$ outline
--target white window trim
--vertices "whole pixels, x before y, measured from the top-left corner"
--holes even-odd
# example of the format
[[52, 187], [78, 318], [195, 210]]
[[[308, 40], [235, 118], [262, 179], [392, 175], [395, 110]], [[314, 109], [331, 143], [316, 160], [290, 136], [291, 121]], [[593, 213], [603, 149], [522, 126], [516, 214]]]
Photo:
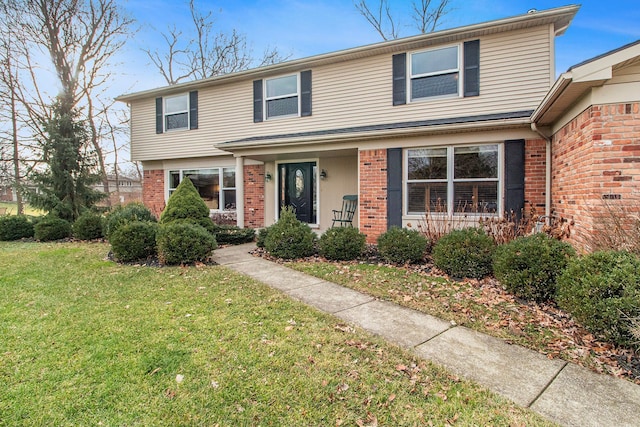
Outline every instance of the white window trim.
[[[185, 171], [204, 170], [211, 170], [216, 169], [218, 170], [220, 187], [218, 204], [219, 208], [217, 209], [210, 209], [210, 212], [232, 212], [236, 210], [225, 210], [224, 208], [225, 204], [220, 202], [224, 202], [224, 190], [237, 190], [237, 187], [223, 187], [224, 169], [232, 169], [237, 173], [236, 167], [230, 166], [214, 166], [212, 167], [204, 167], [182, 168], [171, 168], [166, 170], [165, 184], [165, 203], [168, 201], [172, 191], [175, 191], [175, 188], [170, 188], [171, 172], [179, 172], [180, 176], [180, 183], [183, 180]], [[237, 200], [236, 202], [236, 208], [237, 206]]]
[[[409, 52], [407, 56], [407, 81], [406, 85], [407, 89], [407, 95], [410, 103], [414, 103], [451, 98], [459, 98], [463, 97], [463, 86], [464, 72], [462, 64], [463, 60], [463, 43], [458, 43], [454, 44]], [[451, 47], [457, 47], [457, 69], [448, 69], [435, 72], [412, 75], [412, 63], [413, 55], [433, 51], [449, 48]], [[414, 99], [412, 95], [412, 81], [414, 78], [418, 78], [448, 74], [454, 72], [458, 72], [458, 90], [456, 94], [451, 94], [436, 96], [423, 97]]]
[[[184, 93], [180, 94], [166, 97], [163, 98], [163, 128], [164, 132], [170, 132], [175, 131], [188, 130], [190, 126], [190, 100], [189, 93]], [[168, 129], [167, 126], [167, 116], [171, 115], [184, 114], [185, 112], [187, 115], [187, 125], [184, 127]], [[187, 107], [186, 110], [179, 111], [175, 112], [167, 113], [167, 100], [168, 100], [180, 97], [186, 97], [186, 103]]]
[[[300, 73], [282, 75], [264, 79], [263, 96], [263, 104], [264, 120], [267, 121], [295, 117], [301, 117], [301, 78]], [[269, 101], [293, 97], [293, 96], [297, 96], [297, 114], [280, 115], [271, 117], [268, 116], [268, 101]], [[267, 81], [296, 76], [296, 92], [270, 97], [267, 96]]]
[[[408, 193], [407, 189], [409, 183], [424, 182], [447, 182], [447, 212], [446, 216], [455, 216], [454, 188], [454, 183], [459, 182], [497, 182], [497, 209], [495, 214], [466, 212], [464, 215], [470, 218], [477, 218], [489, 216], [494, 216], [502, 218], [503, 214], [504, 198], [504, 142], [483, 142], [481, 143], [445, 145], [422, 146], [407, 148], [403, 150], [403, 179], [402, 183], [403, 203], [403, 217], [415, 219], [423, 217], [426, 213], [409, 213], [408, 208]], [[498, 163], [497, 178], [454, 178], [454, 154], [455, 148], [468, 147], [489, 146], [491, 145], [497, 145], [498, 151]], [[428, 149], [447, 148], [447, 179], [420, 180], [408, 180], [408, 168], [409, 150], [424, 149]], [[437, 215], [437, 213], [431, 213], [431, 215]]]

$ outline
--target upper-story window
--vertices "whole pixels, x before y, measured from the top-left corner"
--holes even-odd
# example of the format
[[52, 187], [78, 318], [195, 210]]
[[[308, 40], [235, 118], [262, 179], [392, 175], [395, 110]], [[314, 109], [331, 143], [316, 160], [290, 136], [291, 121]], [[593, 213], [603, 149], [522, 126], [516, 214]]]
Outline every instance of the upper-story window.
[[312, 107], [311, 92], [312, 88], [311, 77], [311, 69], [294, 74], [261, 80], [255, 80], [253, 83], [253, 97], [254, 115], [253, 119], [255, 123], [261, 122], [269, 119], [287, 117], [302, 117], [311, 116], [312, 112]]
[[447, 96], [458, 96], [460, 91], [459, 86], [460, 77], [459, 56], [459, 45], [419, 52], [411, 54], [410, 59], [411, 63], [410, 67], [411, 73], [410, 77], [411, 85], [411, 100], [415, 100], [425, 98]]
[[299, 109], [299, 92], [298, 75], [292, 75], [266, 80], [266, 119], [285, 116], [297, 116]]
[[170, 130], [198, 129], [198, 91], [190, 91], [192, 92], [182, 94], [156, 98], [155, 102], [156, 108], [156, 133], [160, 134]]
[[187, 93], [181, 95], [164, 98], [164, 116], [165, 130], [182, 129], [188, 128], [189, 120], [188, 121], [189, 111], [189, 99]]

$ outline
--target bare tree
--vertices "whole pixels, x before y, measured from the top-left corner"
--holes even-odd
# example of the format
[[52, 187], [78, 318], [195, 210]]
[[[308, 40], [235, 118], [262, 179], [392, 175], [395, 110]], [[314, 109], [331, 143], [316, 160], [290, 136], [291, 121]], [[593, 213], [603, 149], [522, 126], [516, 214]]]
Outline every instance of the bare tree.
[[[376, 6], [370, 6], [366, 0], [360, 0], [353, 3], [358, 11], [372, 26], [384, 40], [398, 39], [401, 26], [398, 21], [394, 16], [387, 0], [379, 0]], [[412, 2], [412, 17], [415, 22], [416, 28], [420, 33], [426, 33], [434, 31], [441, 22], [441, 20], [450, 10], [450, 0], [439, 0], [435, 2], [431, 0], [420, 0], [420, 2]]]
[[[203, 13], [195, 5], [194, 0], [190, 0], [189, 5], [193, 26], [192, 33], [186, 34], [174, 27], [169, 28], [166, 33], [161, 33], [166, 45], [166, 49], [152, 51], [148, 49], [144, 51], [166, 81], [170, 85], [194, 79], [202, 79], [247, 69], [256, 62], [247, 44], [246, 36], [239, 33], [234, 29], [230, 33], [216, 32], [215, 23], [213, 12]], [[270, 48], [265, 51], [261, 60], [257, 61], [258, 66], [274, 64], [285, 60], [289, 57], [281, 55], [276, 48]]]
[[[34, 48], [46, 54], [50, 57], [60, 89], [60, 96], [71, 101], [67, 105], [71, 108], [81, 108], [88, 119], [90, 134], [89, 140], [98, 156], [100, 173], [102, 177], [104, 192], [109, 192], [105, 161], [101, 143], [103, 136], [99, 132], [100, 116], [106, 114], [107, 109], [99, 98], [111, 77], [111, 73], [107, 71], [115, 54], [123, 45], [130, 34], [133, 20], [125, 15], [115, 0], [10, 0], [10, 7], [19, 18], [19, 27], [24, 31], [19, 41], [22, 51], [27, 53]], [[21, 101], [31, 112], [32, 119], [39, 114], [38, 120], [31, 120], [39, 126], [52, 117], [42, 117], [41, 112], [50, 110], [46, 107], [52, 104], [52, 94], [42, 94], [41, 74], [35, 72], [38, 68], [30, 55], [26, 54], [23, 58], [30, 81], [31, 92], [30, 97], [33, 102], [28, 102], [25, 95]]]

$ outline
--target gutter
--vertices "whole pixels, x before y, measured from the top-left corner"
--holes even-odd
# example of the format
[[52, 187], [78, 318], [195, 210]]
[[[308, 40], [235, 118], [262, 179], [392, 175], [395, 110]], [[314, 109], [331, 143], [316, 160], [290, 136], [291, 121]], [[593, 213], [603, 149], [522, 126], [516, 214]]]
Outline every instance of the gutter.
[[543, 138], [546, 142], [546, 148], [545, 152], [546, 156], [545, 163], [545, 211], [546, 223], [550, 226], [551, 204], [552, 199], [551, 196], [551, 184], [552, 172], [551, 168], [552, 152], [551, 136], [548, 136], [540, 130], [537, 126], [535, 122], [531, 122], [531, 129]]

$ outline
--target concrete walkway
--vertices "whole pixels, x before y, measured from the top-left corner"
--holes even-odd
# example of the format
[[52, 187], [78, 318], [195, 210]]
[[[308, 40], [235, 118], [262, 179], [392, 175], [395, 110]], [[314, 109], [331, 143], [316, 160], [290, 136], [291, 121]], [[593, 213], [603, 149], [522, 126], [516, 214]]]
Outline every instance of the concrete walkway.
[[513, 401], [519, 405], [526, 407], [561, 425], [570, 426], [640, 426], [640, 386], [605, 375], [599, 375], [577, 365], [559, 360], [551, 360], [539, 353], [503, 341], [413, 310], [395, 305], [321, 279], [315, 278], [249, 254], [254, 245], [250, 244], [219, 249], [214, 252], [214, 259], [217, 263], [262, 282], [314, 307], [360, 327], [412, 351], [422, 358], [434, 361], [460, 376], [472, 380]]

